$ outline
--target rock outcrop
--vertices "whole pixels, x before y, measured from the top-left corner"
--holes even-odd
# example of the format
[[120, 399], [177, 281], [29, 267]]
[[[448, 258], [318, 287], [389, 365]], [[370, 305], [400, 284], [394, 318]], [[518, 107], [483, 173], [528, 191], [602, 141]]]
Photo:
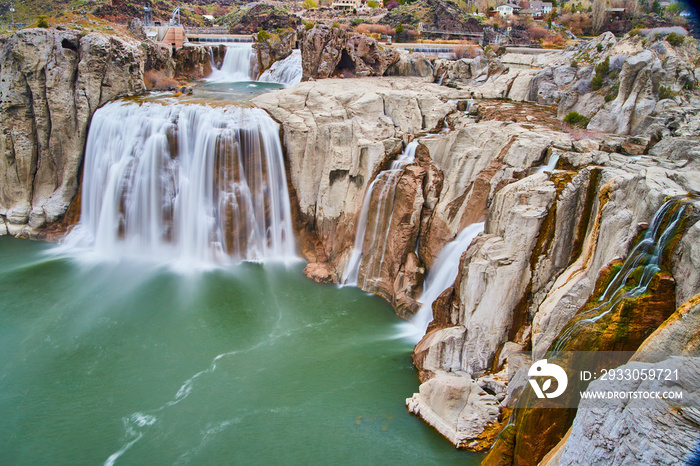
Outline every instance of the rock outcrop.
[[258, 36], [258, 40], [252, 45], [256, 51], [258, 63], [258, 70], [260, 74], [266, 70], [276, 61], [285, 59], [292, 54], [293, 49], [297, 48], [297, 31], [293, 28], [286, 28], [270, 34], [265, 38]]
[[676, 380], [657, 379], [651, 380], [596, 380], [590, 384], [588, 391], [606, 391], [648, 393], [656, 392], [660, 393], [675, 392], [683, 394], [681, 399], [638, 398], [594, 400], [588, 399], [582, 401], [571, 431], [558, 461], [549, 463], [561, 466], [588, 464], [620, 464], [659, 465], [690, 464], [700, 441], [700, 418], [697, 407], [700, 400], [700, 360], [690, 357], [672, 357], [655, 364], [631, 362], [619, 368], [624, 371], [644, 370], [677, 371], [682, 375]]
[[[261, 29], [267, 31], [273, 32], [279, 29], [295, 28], [301, 24], [301, 20], [298, 16], [291, 14], [286, 10], [271, 4], [264, 4], [260, 3], [254, 5], [242, 14], [232, 19], [229, 25], [229, 30], [234, 34], [254, 33]], [[224, 17], [225, 22], [227, 17]]]
[[[352, 87], [345, 86], [345, 80], [329, 80], [318, 83], [303, 83], [286, 90], [256, 97], [254, 103], [268, 111], [282, 126], [284, 143], [289, 161], [289, 179], [298, 201], [301, 231], [312, 232], [315, 239], [301, 247], [309, 262], [330, 262], [337, 276], [343, 275], [353, 245], [364, 198], [370, 184], [389, 161], [400, 154], [410, 136], [437, 128], [447, 115], [455, 110], [455, 104], [447, 101], [456, 96], [452, 90], [410, 79], [397, 78], [390, 80], [368, 78], [354, 81]], [[378, 226], [388, 239], [385, 251], [379, 248], [377, 261], [366, 258], [361, 267], [361, 276], [373, 277], [367, 288], [389, 300], [422, 281], [421, 266], [413, 253], [424, 209], [434, 206], [439, 175], [430, 164], [430, 160], [418, 154], [419, 164], [409, 167], [396, 181], [389, 224]], [[381, 189], [377, 189], [371, 204], [376, 212]], [[408, 302], [407, 312], [416, 311], [415, 304]], [[312, 265], [307, 271], [329, 269]]]
[[317, 23], [313, 28], [305, 31], [300, 39], [300, 47], [302, 55], [303, 73], [303, 80], [328, 78], [332, 76], [351, 77], [383, 76], [391, 65], [398, 61], [399, 53], [394, 49], [378, 43], [375, 39], [365, 35], [346, 31], [338, 27], [331, 27]]
[[0, 151], [4, 155], [0, 160], [0, 223], [5, 224], [8, 232], [14, 235], [27, 235], [62, 216], [78, 190], [79, 171], [90, 118], [95, 110], [104, 103], [120, 96], [140, 93], [145, 89], [143, 79], [145, 52], [138, 42], [96, 33], [81, 34], [71, 30], [25, 29], [0, 39], [0, 97], [2, 101]]

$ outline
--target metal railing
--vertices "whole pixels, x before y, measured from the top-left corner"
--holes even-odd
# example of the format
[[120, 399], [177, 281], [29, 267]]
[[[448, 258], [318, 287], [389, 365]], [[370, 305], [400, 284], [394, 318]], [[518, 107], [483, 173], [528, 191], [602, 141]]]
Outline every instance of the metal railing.
[[481, 39], [483, 38], [483, 33], [467, 32], [449, 31], [445, 30], [433, 29], [423, 27], [422, 32], [425, 33], [439, 34], [452, 35], [457, 35], [462, 36], [473, 37]]
[[185, 27], [185, 34], [229, 34], [227, 26], [219, 26], [217, 27]]

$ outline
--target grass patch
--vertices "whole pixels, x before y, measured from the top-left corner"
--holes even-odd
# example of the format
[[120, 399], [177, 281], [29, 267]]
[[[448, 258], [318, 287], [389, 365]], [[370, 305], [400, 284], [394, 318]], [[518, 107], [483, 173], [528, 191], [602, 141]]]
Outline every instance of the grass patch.
[[584, 128], [588, 125], [590, 119], [584, 116], [577, 112], [574, 111], [567, 114], [563, 120], [563, 122], [568, 124], [573, 127]]

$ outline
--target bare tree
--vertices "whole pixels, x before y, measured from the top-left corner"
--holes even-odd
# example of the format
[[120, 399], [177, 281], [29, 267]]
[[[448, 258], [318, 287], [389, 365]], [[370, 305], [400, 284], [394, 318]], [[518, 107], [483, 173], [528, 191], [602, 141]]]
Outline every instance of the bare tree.
[[592, 10], [592, 29], [595, 34], [599, 34], [602, 29], [606, 19], [606, 0], [594, 0]]

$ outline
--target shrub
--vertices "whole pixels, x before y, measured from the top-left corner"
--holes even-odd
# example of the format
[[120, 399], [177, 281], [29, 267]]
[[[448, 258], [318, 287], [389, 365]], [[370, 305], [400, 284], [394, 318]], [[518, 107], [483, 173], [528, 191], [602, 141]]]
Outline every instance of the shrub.
[[316, 2], [313, 0], [304, 0], [302, 4], [302, 7], [305, 9], [310, 9], [315, 8], [318, 6]]
[[590, 119], [574, 111], [567, 114], [563, 120], [563, 122], [568, 124], [574, 127], [584, 128], [589, 124]]
[[574, 68], [578, 68], [579, 66], [578, 61], [574, 59], [573, 59], [570, 64], [571, 67]]
[[641, 30], [639, 27], [635, 27], [629, 31], [629, 35], [632, 37], [633, 36], [638, 36]]
[[390, 28], [389, 26], [376, 24], [363, 23], [358, 25], [355, 29], [356, 32], [363, 34], [377, 34], [394, 35], [395, 33], [394, 29]]
[[45, 18], [40, 18], [37, 24], [38, 27], [41, 28], [48, 28], [49, 26], [49, 25]]
[[595, 70], [596, 76], [601, 76], [601, 78], [605, 77], [608, 74], [609, 70], [609, 57], [606, 57], [604, 61], [595, 66]]
[[396, 8], [398, 8], [399, 5], [397, 1], [393, 1], [389, 3], [386, 5], [387, 10], [392, 10]]
[[666, 36], [666, 41], [671, 45], [676, 47], [680, 46], [684, 43], [685, 37], [685, 36], [672, 32]]
[[373, 0], [369, 0], [367, 3], [367, 6], [370, 8], [375, 9], [379, 7], [379, 3], [377, 1]]
[[304, 21], [303, 23], [306, 31], [307, 31], [313, 28], [315, 24], [315, 23], [307, 21]]
[[404, 31], [404, 29], [405, 29], [403, 24], [399, 24], [396, 28], [396, 33], [397, 35], [401, 35]]
[[467, 58], [471, 59], [479, 55], [479, 47], [474, 45], [468, 46], [461, 45], [454, 48], [454, 52], [456, 59]]
[[542, 39], [546, 37], [547, 37], [548, 33], [546, 29], [543, 28], [538, 26], [533, 26], [527, 29], [531, 39], [536, 40]]
[[609, 91], [605, 96], [605, 102], [609, 102], [615, 99], [617, 96], [619, 92], [619, 85], [615, 84], [617, 85], [612, 86]]
[[597, 44], [596, 48], [598, 52], [602, 52], [603, 50], [603, 46], [600, 42], [599, 44]]
[[353, 19], [350, 24], [354, 27], [360, 25], [358, 24], [362, 24], [364, 21], [363, 19], [355, 18], [357, 19]]
[[661, 86], [658, 91], [658, 96], [660, 101], [661, 100], [676, 97], [678, 94], [670, 88], [669, 87]]
[[332, 28], [340, 28], [340, 23], [338, 22], [333, 22], [332, 24]]
[[256, 36], [257, 42], [266, 42], [270, 37], [269, 33], [264, 30], [260, 28]]
[[603, 78], [600, 76], [596, 75], [591, 81], [591, 89], [595, 91], [601, 89], [603, 84]]
[[548, 48], [560, 48], [564, 46], [565, 42], [564, 38], [559, 35], [555, 35], [546, 40], [543, 40], [542, 45], [543, 47]]

